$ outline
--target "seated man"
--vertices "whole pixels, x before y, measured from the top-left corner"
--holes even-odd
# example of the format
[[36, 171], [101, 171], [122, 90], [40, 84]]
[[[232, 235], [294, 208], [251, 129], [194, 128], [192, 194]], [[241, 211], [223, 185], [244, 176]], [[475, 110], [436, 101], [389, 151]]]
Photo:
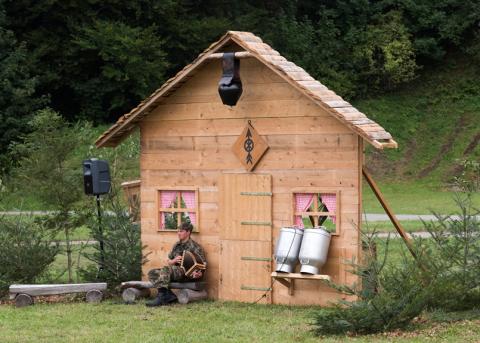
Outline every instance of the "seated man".
[[202, 278], [203, 274], [202, 270], [195, 270], [188, 279], [185, 275], [185, 271], [180, 265], [183, 253], [186, 250], [196, 254], [203, 259], [204, 263], [206, 264], [205, 254], [203, 249], [198, 243], [190, 238], [193, 227], [190, 222], [183, 222], [177, 232], [179, 240], [173, 247], [171, 251], [168, 255], [167, 265], [159, 269], [153, 269], [148, 272], [148, 278], [158, 290], [158, 294], [157, 298], [145, 304], [150, 307], [164, 305], [172, 302], [176, 300], [176, 296], [169, 288], [170, 282], [176, 282], [191, 281], [191, 279], [198, 279]]

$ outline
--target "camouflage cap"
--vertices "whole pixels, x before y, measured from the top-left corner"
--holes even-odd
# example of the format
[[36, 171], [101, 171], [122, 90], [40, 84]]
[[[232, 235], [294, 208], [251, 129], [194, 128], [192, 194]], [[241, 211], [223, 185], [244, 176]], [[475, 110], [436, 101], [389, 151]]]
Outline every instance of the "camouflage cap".
[[183, 230], [192, 232], [193, 230], [193, 224], [192, 226], [191, 222], [184, 222], [179, 226], [178, 230]]

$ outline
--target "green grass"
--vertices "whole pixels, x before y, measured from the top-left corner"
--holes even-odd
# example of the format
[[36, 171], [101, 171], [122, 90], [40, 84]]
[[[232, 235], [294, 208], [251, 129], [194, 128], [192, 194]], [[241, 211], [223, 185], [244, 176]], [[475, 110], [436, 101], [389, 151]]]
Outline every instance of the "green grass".
[[[378, 186], [383, 195], [395, 214], [431, 214], [432, 210], [442, 214], [451, 214], [457, 210], [457, 206], [453, 200], [454, 192], [442, 190], [428, 183], [422, 182], [413, 182], [379, 182]], [[379, 202], [366, 182], [363, 187], [363, 209], [365, 213], [385, 213]], [[480, 208], [480, 192], [473, 196], [474, 205]]]
[[[355, 106], [390, 132], [399, 145], [399, 150], [389, 149], [382, 153], [376, 152], [376, 158], [367, 158], [370, 162], [383, 161], [383, 163], [372, 163], [375, 174], [382, 176], [386, 181], [403, 180], [417, 180], [423, 169], [431, 165], [436, 158], [440, 157], [440, 163], [423, 179], [441, 185], [451, 181], [453, 170], [459, 159], [469, 158], [477, 161], [480, 157], [480, 145], [465, 155], [464, 151], [478, 132], [478, 122], [480, 115], [480, 87], [477, 79], [478, 67], [472, 60], [461, 56], [450, 56], [443, 64], [425, 68], [418, 79], [391, 93], [373, 98], [356, 101]], [[373, 149], [369, 149], [369, 154], [372, 155]]]
[[[396, 233], [397, 231], [396, 229], [390, 221], [379, 221], [377, 222], [368, 222], [363, 224], [362, 229], [365, 231], [370, 231], [374, 230], [378, 232], [391, 233]], [[400, 222], [403, 228], [408, 232], [412, 232], [425, 231], [422, 221], [412, 220], [413, 221], [402, 220]]]
[[[135, 305], [124, 305], [115, 300], [110, 300], [98, 305], [80, 303], [37, 304], [28, 308], [16, 309], [11, 306], [0, 306], [0, 328], [3, 342], [240, 342], [318, 342], [320, 338], [315, 336], [311, 330], [316, 307], [295, 307], [275, 305], [257, 305], [228, 302], [205, 302], [150, 309], [145, 307], [143, 303]], [[352, 337], [342, 336], [321, 337], [322, 342], [388, 342], [393, 339], [406, 342], [421, 342], [427, 340], [446, 342], [458, 342], [460, 336], [463, 341], [478, 341], [480, 337], [478, 328], [480, 315], [477, 311], [471, 311], [459, 318], [448, 314], [425, 316], [420, 324], [413, 325], [409, 330], [383, 334]]]
[[[67, 261], [67, 257], [64, 246], [62, 246], [61, 251], [56, 257], [54, 262], [49, 267], [48, 273], [43, 278], [40, 282], [47, 283], [68, 283]], [[83, 280], [81, 276], [78, 272], [80, 268], [85, 268], [89, 265], [93, 264], [93, 262], [84, 258], [81, 254], [81, 252], [90, 251], [94, 250], [92, 246], [72, 245], [73, 275], [73, 282], [85, 282], [90, 280]]]

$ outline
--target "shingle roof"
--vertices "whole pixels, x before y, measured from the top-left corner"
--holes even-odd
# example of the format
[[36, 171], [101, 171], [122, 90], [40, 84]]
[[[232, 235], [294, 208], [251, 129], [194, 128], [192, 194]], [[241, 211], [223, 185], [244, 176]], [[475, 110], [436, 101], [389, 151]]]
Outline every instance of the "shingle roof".
[[136, 124], [152, 111], [167, 97], [193, 76], [196, 68], [207, 60], [210, 55], [216, 52], [232, 41], [240, 46], [286, 81], [370, 143], [377, 148], [396, 148], [397, 144], [386, 130], [318, 81], [313, 78], [302, 68], [287, 60], [258, 37], [248, 32], [228, 31], [223, 37], [209, 47], [190, 64], [186, 66], [172, 78], [168, 80], [158, 89], [128, 113], [119, 118], [117, 122], [102, 134], [95, 143], [97, 147], [110, 146], [116, 146], [132, 131], [136, 128]]

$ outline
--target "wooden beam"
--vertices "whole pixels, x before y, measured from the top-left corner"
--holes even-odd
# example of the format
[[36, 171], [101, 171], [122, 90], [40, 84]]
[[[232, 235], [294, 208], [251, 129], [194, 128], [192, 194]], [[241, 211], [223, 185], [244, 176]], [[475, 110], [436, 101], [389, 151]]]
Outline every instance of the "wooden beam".
[[414, 258], [417, 259], [417, 256], [413, 248], [411, 240], [394, 214], [393, 211], [383, 196], [380, 190], [371, 175], [365, 167], [363, 167], [362, 170], [363, 175], [377, 198], [396, 229], [399, 234], [404, 241], [408, 249]]
[[[254, 57], [253, 56], [250, 52], [246, 51], [242, 51], [238, 52], [235, 52], [235, 58], [241, 59]], [[215, 59], [222, 59], [223, 57], [223, 53], [212, 53], [214, 54], [210, 54], [207, 58], [208, 60]]]

